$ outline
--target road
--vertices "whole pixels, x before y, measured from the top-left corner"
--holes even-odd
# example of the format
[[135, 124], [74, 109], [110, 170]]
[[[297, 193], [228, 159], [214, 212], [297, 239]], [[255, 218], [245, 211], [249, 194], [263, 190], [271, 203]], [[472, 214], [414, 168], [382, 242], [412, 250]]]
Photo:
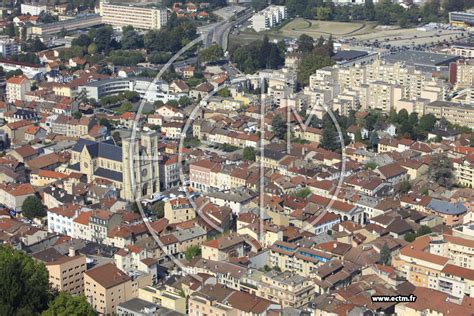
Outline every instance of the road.
[[204, 38], [204, 47], [208, 47], [215, 43], [222, 47], [225, 52], [228, 46], [228, 40], [230, 32], [235, 25], [241, 24], [250, 18], [253, 14], [250, 8], [245, 11], [245, 14], [237, 18], [233, 22], [228, 19], [221, 22], [211, 24], [198, 28], [198, 32], [200, 32]]

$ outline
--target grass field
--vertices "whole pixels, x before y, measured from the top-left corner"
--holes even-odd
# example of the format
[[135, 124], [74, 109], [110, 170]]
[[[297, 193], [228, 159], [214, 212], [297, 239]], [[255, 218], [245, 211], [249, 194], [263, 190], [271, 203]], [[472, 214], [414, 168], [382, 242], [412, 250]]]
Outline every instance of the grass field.
[[322, 21], [307, 20], [299, 18], [295, 19], [281, 28], [280, 32], [285, 36], [292, 37], [297, 37], [304, 33], [314, 38], [318, 38], [322, 35], [324, 36], [333, 35], [334, 37], [345, 36], [351, 34], [355, 34], [361, 32], [366, 28], [370, 28], [371, 25], [369, 26], [363, 23], [346, 23], [342, 22]]
[[316, 39], [322, 36], [327, 38], [330, 34], [335, 38], [353, 39], [362, 44], [369, 41], [379, 40], [385, 40], [393, 46], [399, 46], [415, 44], [431, 44], [438, 41], [451, 40], [461, 35], [462, 31], [456, 30], [434, 30], [425, 32], [421, 32], [414, 28], [402, 29], [396, 26], [389, 28], [377, 27], [377, 24], [373, 22], [347, 22], [324, 21], [308, 20], [301, 18], [296, 18], [284, 24], [278, 28], [263, 32], [256, 32], [248, 28], [241, 30], [238, 35], [232, 34], [229, 42], [243, 44], [258, 39], [262, 39], [264, 35], [268, 36], [270, 40], [280, 40], [284, 38], [297, 38], [302, 34], [306, 34]]

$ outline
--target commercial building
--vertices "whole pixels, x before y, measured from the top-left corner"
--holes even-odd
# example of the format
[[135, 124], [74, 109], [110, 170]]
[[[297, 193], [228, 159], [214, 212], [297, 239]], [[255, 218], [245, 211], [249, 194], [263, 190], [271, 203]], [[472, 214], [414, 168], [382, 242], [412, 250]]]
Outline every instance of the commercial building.
[[152, 103], [156, 101], [162, 101], [165, 103], [171, 100], [177, 100], [181, 95], [170, 94], [169, 89], [169, 85], [164, 81], [155, 81], [151, 78], [142, 78], [138, 77], [132, 79], [114, 78], [92, 81], [83, 86], [81, 86], [77, 89], [85, 91], [87, 98], [97, 100], [105, 96], [117, 94], [128, 91], [133, 91], [139, 93], [141, 98], [143, 98]]
[[469, 10], [466, 12], [450, 12], [449, 15], [449, 20], [452, 25], [460, 27], [469, 27], [474, 25], [474, 10]]
[[100, 15], [102, 18], [103, 23], [111, 25], [119, 28], [130, 25], [137, 29], [143, 29], [147, 30], [152, 29], [160, 29], [167, 24], [168, 17], [166, 8], [144, 7], [120, 4], [112, 4], [101, 0], [100, 5]]
[[288, 18], [286, 6], [278, 6], [272, 5], [254, 14], [252, 18], [252, 28], [258, 32], [270, 29], [278, 25]]
[[33, 37], [37, 36], [41, 38], [49, 37], [54, 34], [61, 32], [63, 29], [67, 31], [72, 31], [82, 29], [86, 29], [95, 26], [103, 24], [101, 16], [94, 14], [88, 15], [78, 15], [77, 17], [57, 22], [51, 23], [32, 25], [29, 29], [29, 35], [33, 36]]

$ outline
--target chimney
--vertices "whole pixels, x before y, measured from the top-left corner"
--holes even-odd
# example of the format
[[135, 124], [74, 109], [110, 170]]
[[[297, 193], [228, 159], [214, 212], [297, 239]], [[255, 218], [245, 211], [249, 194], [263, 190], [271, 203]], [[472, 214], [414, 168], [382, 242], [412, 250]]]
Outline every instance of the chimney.
[[73, 247], [69, 247], [69, 249], [68, 256], [70, 257], [74, 257], [76, 255], [76, 251], [75, 250]]

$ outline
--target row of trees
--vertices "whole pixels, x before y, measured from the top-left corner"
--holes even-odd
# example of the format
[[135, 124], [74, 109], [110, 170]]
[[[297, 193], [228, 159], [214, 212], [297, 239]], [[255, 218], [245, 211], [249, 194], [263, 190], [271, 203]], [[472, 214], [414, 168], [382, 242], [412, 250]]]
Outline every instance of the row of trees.
[[333, 61], [331, 59], [334, 53], [334, 47], [333, 40], [331, 36], [326, 40], [321, 36], [316, 43], [313, 38], [303, 33], [298, 39], [298, 48], [303, 55], [300, 63], [298, 67], [297, 78], [298, 82], [301, 86], [305, 86], [309, 84], [309, 77], [319, 69], [328, 66], [333, 65]]
[[48, 273], [43, 263], [37, 262], [24, 253], [5, 246], [0, 246], [0, 277], [2, 281], [0, 284], [0, 315], [36, 315], [40, 314], [45, 315], [95, 315], [93, 308], [89, 305], [85, 297], [80, 295], [75, 296], [62, 292], [58, 294], [49, 284]]

